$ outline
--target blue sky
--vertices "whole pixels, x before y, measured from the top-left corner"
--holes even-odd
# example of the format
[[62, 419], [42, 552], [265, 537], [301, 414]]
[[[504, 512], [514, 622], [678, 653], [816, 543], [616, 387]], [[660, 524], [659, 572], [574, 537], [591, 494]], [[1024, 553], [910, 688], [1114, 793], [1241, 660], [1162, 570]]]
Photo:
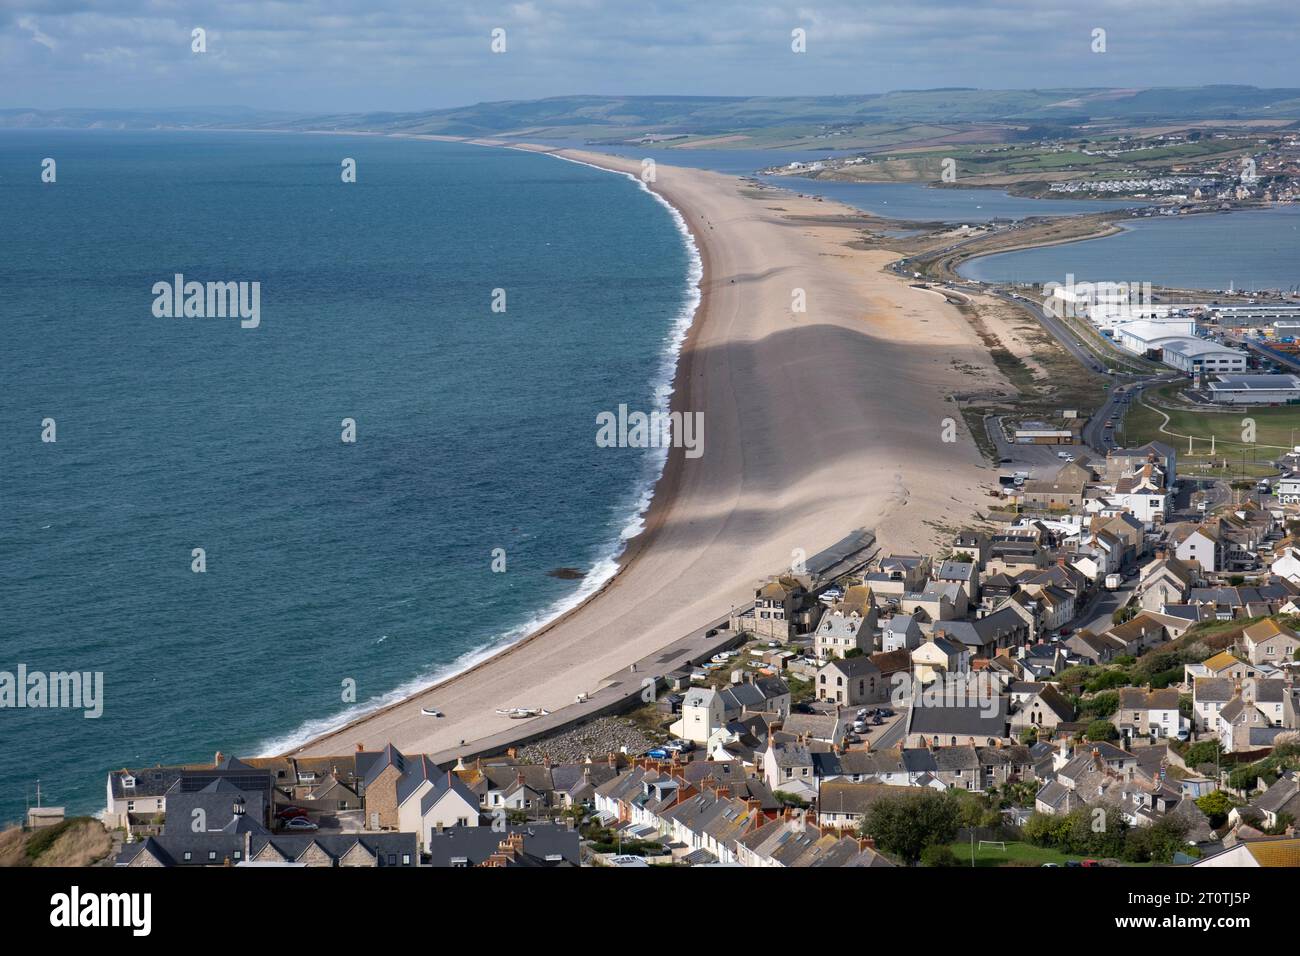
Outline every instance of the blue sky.
[[[860, 93], [949, 86], [994, 88], [1241, 84], [1300, 86], [1294, 66], [1300, 19], [1298, 0], [869, 0], [782, 4], [753, 0], [529, 0], [513, 3], [401, 0], [213, 3], [182, 0], [0, 0], [0, 107], [164, 107], [242, 105], [306, 112], [409, 110], [577, 93], [756, 95]], [[191, 53], [191, 29], [207, 30], [207, 53]], [[791, 29], [807, 32], [807, 53], [791, 53]], [[491, 31], [506, 29], [506, 53], [490, 53]], [[1092, 30], [1106, 29], [1106, 53], [1092, 53]]]

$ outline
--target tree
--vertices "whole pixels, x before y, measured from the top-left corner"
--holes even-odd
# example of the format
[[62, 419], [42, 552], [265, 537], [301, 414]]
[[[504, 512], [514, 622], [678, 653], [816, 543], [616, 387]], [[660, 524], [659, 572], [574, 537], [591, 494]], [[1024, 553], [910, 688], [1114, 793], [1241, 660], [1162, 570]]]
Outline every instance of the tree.
[[1226, 822], [1229, 814], [1235, 805], [1231, 798], [1222, 791], [1213, 791], [1196, 799], [1196, 804], [1206, 815], [1212, 828], [1217, 829]]
[[940, 793], [928, 790], [923, 793], [883, 797], [870, 807], [861, 826], [863, 835], [873, 838], [877, 847], [886, 852], [897, 856], [910, 864], [918, 860], [924, 848], [930, 845], [951, 843], [957, 834], [959, 809], [956, 801]]
[[1190, 767], [1198, 767], [1205, 764], [1216, 764], [1221, 756], [1221, 747], [1217, 738], [1196, 743], [1187, 748], [1183, 756], [1184, 762]]
[[1089, 723], [1086, 729], [1086, 735], [1089, 741], [1095, 742], [1104, 741], [1112, 741], [1118, 739], [1119, 733], [1115, 726], [1108, 720], [1100, 719]]

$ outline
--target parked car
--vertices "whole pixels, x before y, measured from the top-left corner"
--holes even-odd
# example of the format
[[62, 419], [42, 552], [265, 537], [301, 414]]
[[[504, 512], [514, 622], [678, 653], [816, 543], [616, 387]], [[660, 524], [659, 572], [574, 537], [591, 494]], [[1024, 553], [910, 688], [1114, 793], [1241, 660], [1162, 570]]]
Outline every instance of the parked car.
[[305, 817], [294, 817], [285, 821], [283, 825], [284, 829], [292, 830], [315, 831], [319, 829], [319, 826]]
[[305, 817], [309, 814], [305, 809], [295, 806], [286, 806], [278, 811], [276, 815], [278, 819], [286, 820], [297, 817]]

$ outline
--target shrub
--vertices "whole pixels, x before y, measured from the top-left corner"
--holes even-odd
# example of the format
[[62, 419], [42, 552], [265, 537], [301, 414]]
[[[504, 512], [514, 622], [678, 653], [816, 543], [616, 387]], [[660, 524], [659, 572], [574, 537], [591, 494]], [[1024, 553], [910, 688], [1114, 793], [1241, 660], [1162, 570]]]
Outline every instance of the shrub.
[[1086, 734], [1089, 741], [1112, 741], [1118, 739], [1119, 733], [1115, 726], [1108, 720], [1094, 720], [1087, 725]]
[[936, 843], [925, 847], [921, 852], [920, 859], [920, 865], [924, 867], [954, 867], [960, 865], [950, 846]]
[[1229, 814], [1235, 805], [1232, 799], [1225, 793], [1221, 791], [1213, 791], [1195, 800], [1196, 804], [1206, 815], [1212, 828], [1217, 829], [1225, 824]]

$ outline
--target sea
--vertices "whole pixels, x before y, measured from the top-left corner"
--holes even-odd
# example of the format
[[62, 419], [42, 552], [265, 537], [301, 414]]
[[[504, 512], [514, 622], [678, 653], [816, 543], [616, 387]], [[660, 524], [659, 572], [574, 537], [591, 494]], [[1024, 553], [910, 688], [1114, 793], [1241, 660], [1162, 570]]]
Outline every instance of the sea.
[[1015, 196], [999, 189], [950, 187], [936, 188], [923, 183], [867, 183], [812, 179], [798, 176], [760, 174], [764, 170], [793, 162], [813, 162], [835, 156], [827, 150], [680, 148], [651, 145], [589, 144], [587, 140], [556, 138], [537, 141], [554, 145], [603, 152], [639, 159], [652, 159], [657, 163], [705, 169], [732, 175], [750, 176], [767, 185], [834, 200], [878, 216], [907, 221], [951, 223], [955, 224], [1072, 215], [1128, 208], [1137, 205], [1132, 201], [1080, 199], [1043, 199]]
[[1270, 208], [1177, 216], [1156, 216], [1122, 222], [1123, 232], [1101, 238], [981, 257], [964, 262], [957, 271], [967, 278], [995, 282], [1065, 282], [1068, 274], [1079, 282], [1115, 281], [1212, 291], [1272, 290], [1293, 293], [1300, 289], [1300, 205], [1292, 204]]
[[[0, 692], [5, 673], [102, 675], [102, 698], [71, 707], [0, 708], [0, 822], [17, 820], [36, 799], [80, 814], [100, 810], [110, 769], [278, 752], [471, 664], [574, 606], [608, 579], [627, 540], [638, 533], [665, 451], [596, 446], [598, 412], [667, 407], [676, 357], [698, 302], [699, 257], [679, 216], [633, 178], [525, 151], [384, 137], [193, 131], [0, 131]], [[167, 286], [179, 281], [241, 283], [258, 316], [169, 316]]]

